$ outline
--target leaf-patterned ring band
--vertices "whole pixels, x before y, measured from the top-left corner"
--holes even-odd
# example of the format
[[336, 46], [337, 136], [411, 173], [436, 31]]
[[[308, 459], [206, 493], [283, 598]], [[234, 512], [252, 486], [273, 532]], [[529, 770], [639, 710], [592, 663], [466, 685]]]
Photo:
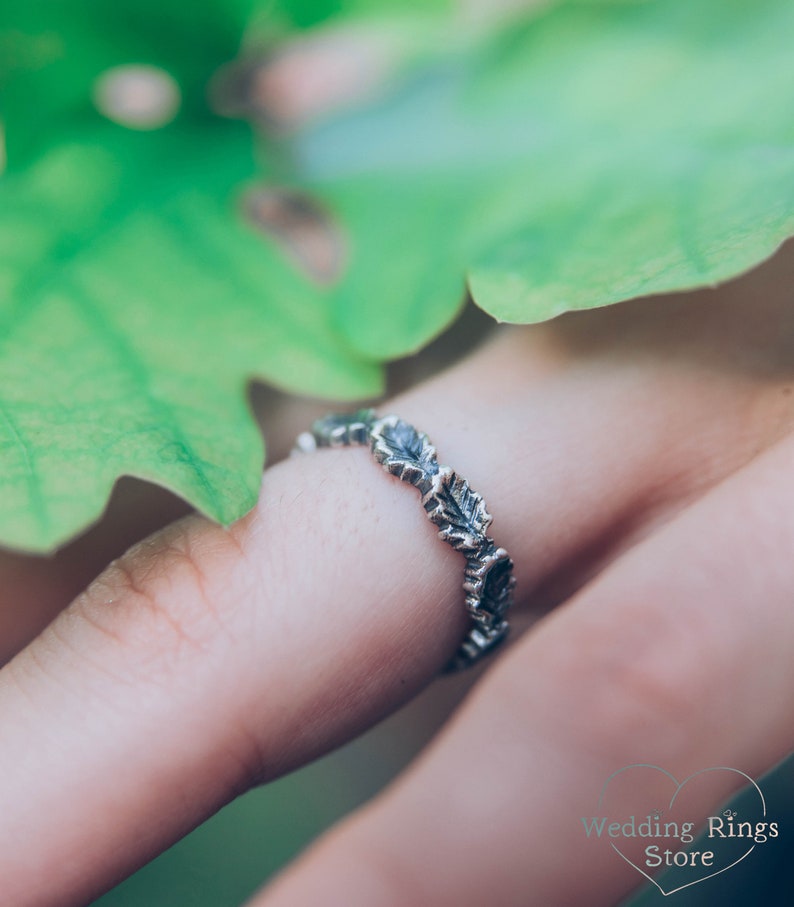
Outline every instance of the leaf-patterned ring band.
[[455, 671], [472, 665], [503, 641], [509, 629], [504, 616], [513, 601], [515, 580], [512, 574], [513, 563], [506, 550], [497, 546], [487, 533], [492, 519], [481, 496], [470, 488], [468, 482], [447, 466], [439, 464], [436, 451], [426, 435], [395, 415], [378, 417], [374, 410], [366, 409], [353, 413], [328, 416], [315, 422], [310, 431], [302, 433], [296, 441], [294, 453], [309, 453], [318, 449], [362, 445], [369, 446], [375, 459], [387, 472], [419, 489], [427, 516], [439, 528], [439, 537], [467, 558], [463, 586], [470, 623], [465, 638], [445, 670]]

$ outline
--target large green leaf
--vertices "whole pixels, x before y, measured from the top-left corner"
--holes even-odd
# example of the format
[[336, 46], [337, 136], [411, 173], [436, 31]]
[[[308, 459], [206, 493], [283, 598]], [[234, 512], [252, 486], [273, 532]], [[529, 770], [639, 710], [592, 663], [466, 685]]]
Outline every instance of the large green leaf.
[[[193, 6], [174, 0], [9, 0], [0, 11], [0, 105], [9, 162], [0, 177], [0, 542], [41, 551], [63, 541], [98, 515], [117, 475], [136, 474], [173, 488], [205, 512], [228, 523], [255, 501], [262, 459], [261, 442], [245, 405], [245, 382], [255, 375], [292, 390], [342, 397], [373, 393], [381, 380], [374, 362], [418, 348], [449, 323], [461, 303], [466, 273], [477, 301], [500, 318], [522, 322], [645, 293], [715, 282], [738, 272], [768, 254], [794, 228], [794, 125], [792, 117], [794, 7], [780, 0], [676, 0], [563, 2], [514, 20], [501, 33], [445, 35], [438, 14], [448, 0], [434, 0], [415, 53], [406, 45], [400, 85], [376, 106], [332, 119], [298, 141], [289, 178], [318, 193], [336, 213], [348, 243], [350, 266], [330, 294], [297, 273], [268, 240], [245, 225], [238, 200], [246, 182], [257, 175], [248, 128], [214, 116], [207, 103], [207, 85], [218, 68], [235, 56], [252, 13], [260, 42], [334, 16], [345, 22], [373, 15], [364, 0], [213, 0]], [[174, 122], [156, 131], [137, 133], [103, 120], [91, 101], [97, 75], [123, 63], [149, 64], [167, 71], [180, 86], [182, 107]], [[405, 41], [413, 34], [412, 3], [402, 11]], [[267, 154], [283, 178], [284, 154]], [[375, 4], [395, 15], [396, 1]]]
[[170, 135], [126, 134], [110, 125], [91, 142], [65, 143], [24, 173], [7, 177], [0, 209], [0, 498], [0, 540], [18, 547], [42, 550], [64, 540], [98, 515], [117, 476], [130, 473], [166, 485], [221, 522], [232, 522], [255, 503], [263, 457], [261, 440], [246, 405], [245, 382], [254, 375], [291, 390], [345, 397], [374, 393], [379, 387], [378, 369], [349, 355], [331, 331], [324, 297], [233, 213], [233, 188], [252, 170], [250, 140], [243, 126], [220, 123], [217, 134], [174, 132]]
[[[69, 538], [99, 515], [115, 480], [124, 473], [146, 478], [171, 488], [211, 516], [227, 524], [242, 515], [257, 500], [263, 456], [261, 438], [246, 404], [246, 383], [255, 376], [294, 392], [342, 398], [369, 396], [381, 390], [381, 373], [373, 358], [353, 352], [331, 325], [329, 293], [298, 272], [268, 237], [245, 224], [239, 197], [251, 180], [266, 184], [267, 168], [254, 162], [251, 130], [214, 114], [209, 102], [213, 77], [236, 57], [254, 58], [297, 29], [335, 16], [348, 21], [360, 12], [358, 0], [208, 0], [197, 5], [174, 0], [8, 0], [0, 10], [0, 544], [43, 551]], [[98, 78], [131, 64], [175, 81], [181, 102], [173, 123], [140, 133], [105, 120], [95, 104]]]
[[[168, 486], [215, 519], [228, 523], [242, 515], [257, 500], [263, 457], [262, 440], [246, 404], [246, 383], [255, 376], [297, 392], [356, 398], [380, 389], [379, 368], [349, 351], [331, 327], [327, 294], [297, 272], [274, 245], [244, 222], [239, 198], [258, 169], [249, 128], [213, 115], [206, 103], [207, 84], [216, 68], [236, 54], [250, 2], [193, 5], [125, 0], [116, 4], [49, 0], [40, 4], [9, 4], [0, 23], [2, 110], [8, 141], [8, 169], [0, 178], [0, 543], [43, 551], [65, 540], [98, 516], [118, 475], [131, 474]], [[175, 77], [182, 91], [183, 107], [174, 122], [156, 131], [137, 132], [104, 120], [93, 107], [90, 90], [106, 67], [129, 63], [158, 65]]]
[[302, 138], [298, 151], [308, 184], [329, 199], [355, 242], [355, 260], [336, 294], [336, 322], [360, 350], [386, 358], [416, 349], [451, 320], [459, 304], [465, 273], [476, 302], [499, 319], [517, 322], [540, 321], [570, 309], [598, 306], [636, 296], [710, 284], [734, 276], [769, 255], [794, 227], [794, 4], [787, 0], [651, 0], [633, 3], [561, 3], [541, 14], [534, 13], [484, 43], [448, 41], [436, 60], [376, 104], [320, 124]]

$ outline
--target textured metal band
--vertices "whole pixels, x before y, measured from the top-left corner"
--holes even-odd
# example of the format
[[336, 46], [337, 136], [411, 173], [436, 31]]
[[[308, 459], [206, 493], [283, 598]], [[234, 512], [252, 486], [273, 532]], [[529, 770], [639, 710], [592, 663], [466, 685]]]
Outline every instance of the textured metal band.
[[375, 459], [387, 472], [419, 489], [427, 516], [439, 528], [439, 537], [466, 556], [464, 580], [465, 602], [471, 622], [465, 638], [446, 670], [455, 671], [472, 665], [504, 639], [509, 629], [504, 615], [512, 603], [515, 580], [512, 574], [513, 563], [504, 547], [500, 549], [486, 533], [492, 519], [481, 496], [470, 488], [468, 482], [448, 467], [439, 464], [436, 452], [427, 436], [395, 415], [378, 418], [374, 410], [366, 409], [353, 413], [328, 416], [315, 422], [310, 431], [300, 434], [295, 445], [294, 453], [308, 453], [317, 449], [359, 445], [369, 446]]

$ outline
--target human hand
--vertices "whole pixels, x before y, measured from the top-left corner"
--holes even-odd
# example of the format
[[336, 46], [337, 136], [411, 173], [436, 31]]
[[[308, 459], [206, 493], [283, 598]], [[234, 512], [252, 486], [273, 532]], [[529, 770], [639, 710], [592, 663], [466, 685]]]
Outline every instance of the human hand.
[[[495, 658], [454, 720], [408, 774], [375, 802], [325, 838], [263, 894], [262, 905], [357, 904], [611, 904], [639, 881], [633, 869], [588, 847], [577, 818], [616, 765], [653, 760], [679, 775], [716, 763], [759, 774], [791, 749], [791, 545], [794, 528], [791, 485], [794, 342], [786, 300], [791, 255], [719, 291], [627, 304], [529, 329], [507, 330], [456, 368], [385, 405], [430, 434], [441, 456], [481, 491], [495, 517], [493, 534], [515, 559], [521, 610], [550, 613]], [[409, 489], [382, 472], [363, 450], [340, 450], [283, 462], [266, 471], [259, 507], [228, 531], [193, 515], [161, 530], [113, 563], [0, 672], [0, 761], [4, 820], [0, 833], [0, 876], [8, 905], [83, 905], [243, 790], [291, 769], [359, 733], [429, 682], [456, 647], [464, 631], [460, 556], [439, 542]], [[7, 559], [1, 610], [20, 616], [42, 591], [38, 562]], [[84, 549], [50, 567], [49, 608], [93, 567]], [[701, 804], [703, 815], [730, 791], [712, 788]]]

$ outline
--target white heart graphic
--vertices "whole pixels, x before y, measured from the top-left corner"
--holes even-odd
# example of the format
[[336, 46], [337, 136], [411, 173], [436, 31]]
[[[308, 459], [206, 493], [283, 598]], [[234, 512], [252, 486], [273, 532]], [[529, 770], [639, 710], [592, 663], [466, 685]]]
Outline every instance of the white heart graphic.
[[[758, 793], [762, 808], [762, 815], [766, 817], [766, 803], [762, 792], [753, 778], [741, 771], [730, 767], [718, 766], [702, 769], [693, 773], [679, 783], [673, 774], [657, 765], [639, 763], [626, 766], [613, 773], [606, 781], [602, 789], [597, 808], [601, 810], [606, 792], [611, 781], [619, 775], [629, 770], [639, 768], [655, 770], [663, 774], [676, 786], [671, 798], [668, 809], [672, 808], [681, 790], [691, 781], [695, 778], [709, 772], [720, 771], [732, 772], [751, 784]], [[726, 871], [744, 860], [755, 848], [754, 842], [743, 855], [728, 865], [678, 887], [666, 890], [652, 877], [620, 850], [614, 843], [610, 842], [613, 849], [630, 865], [655, 886], [663, 896], [668, 896]]]

